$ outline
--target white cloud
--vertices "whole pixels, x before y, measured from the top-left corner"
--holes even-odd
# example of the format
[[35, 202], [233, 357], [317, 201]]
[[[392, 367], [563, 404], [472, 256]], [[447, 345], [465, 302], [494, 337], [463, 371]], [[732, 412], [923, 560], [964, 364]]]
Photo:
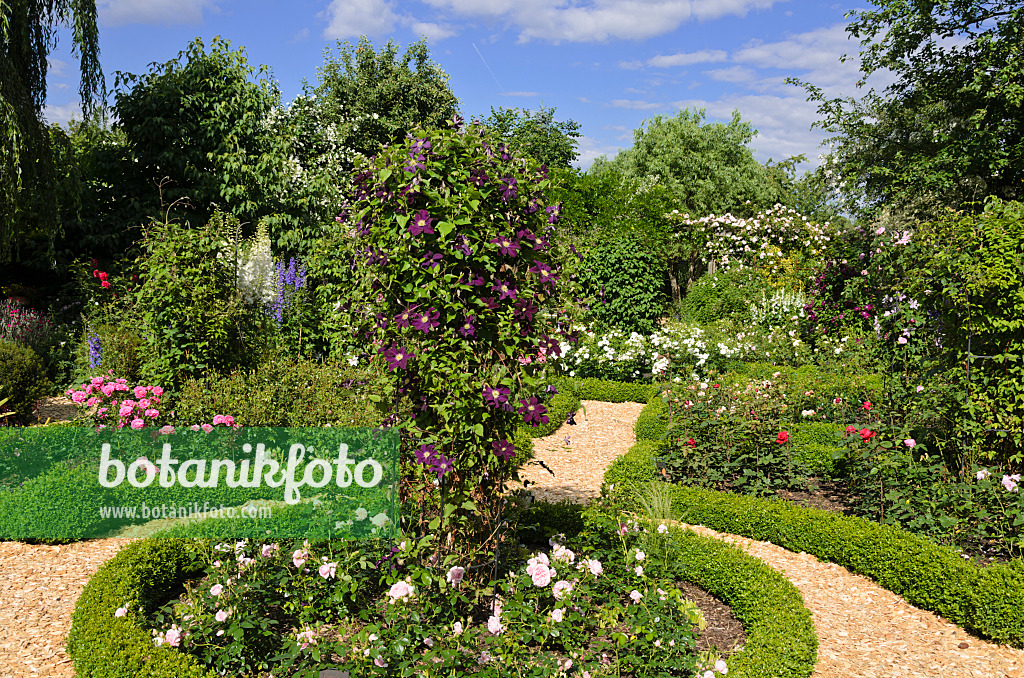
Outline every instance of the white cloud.
[[537, 39], [553, 42], [602, 42], [612, 39], [627, 39], [640, 40], [672, 32], [682, 23], [692, 19], [711, 19], [730, 14], [744, 16], [749, 10], [768, 8], [778, 0], [586, 0], [552, 3], [546, 0], [424, 0], [430, 5], [447, 10], [459, 15], [503, 19], [519, 29], [519, 42]]
[[702, 50], [702, 51], [687, 53], [679, 53], [671, 55], [659, 55], [652, 58], [646, 62], [648, 66], [660, 68], [665, 68], [691, 65], [701, 63], [706, 63], [723, 62], [728, 60], [728, 53], [722, 50]]
[[619, 68], [627, 70], [637, 70], [643, 67], [643, 62], [638, 60], [634, 60], [632, 61], [622, 61], [617, 64]]
[[706, 74], [718, 81], [738, 84], [751, 83], [757, 79], [757, 74], [751, 69], [739, 65], [730, 67], [705, 71]]
[[534, 97], [539, 96], [539, 92], [527, 91], [510, 91], [500, 93], [501, 96], [518, 97]]
[[[593, 138], [585, 135], [578, 139], [577, 152], [577, 159], [573, 164], [577, 167], [583, 170], [588, 170], [595, 159], [601, 156], [607, 156], [609, 159], [615, 156], [624, 146], [604, 144]], [[628, 139], [632, 140], [631, 133]], [[626, 144], [627, 147], [632, 144]]]
[[615, 99], [610, 102], [609, 105], [614, 108], [623, 108], [635, 110], [650, 110], [665, 107], [664, 103], [642, 101], [622, 99]]
[[303, 28], [295, 33], [292, 37], [287, 44], [294, 44], [304, 42], [309, 39], [310, 33], [309, 28]]
[[44, 107], [43, 116], [48, 123], [53, 124], [65, 125], [73, 118], [79, 120], [83, 119], [80, 102], [74, 102], [64, 105], [52, 105], [48, 104]]
[[414, 21], [411, 25], [412, 32], [418, 35], [424, 35], [431, 41], [440, 41], [453, 36], [458, 32], [452, 26], [434, 23]]
[[336, 39], [357, 38], [363, 35], [378, 36], [391, 32], [394, 28], [397, 17], [392, 10], [392, 6], [385, 0], [333, 0], [322, 16], [327, 16], [328, 24], [323, 33], [324, 39]]
[[52, 57], [47, 57], [47, 70], [48, 76], [63, 77], [68, 74], [68, 63]]
[[97, 5], [98, 21], [102, 26], [120, 26], [130, 24], [159, 25], [200, 25], [204, 23], [203, 10], [218, 11], [217, 0], [101, 0]]

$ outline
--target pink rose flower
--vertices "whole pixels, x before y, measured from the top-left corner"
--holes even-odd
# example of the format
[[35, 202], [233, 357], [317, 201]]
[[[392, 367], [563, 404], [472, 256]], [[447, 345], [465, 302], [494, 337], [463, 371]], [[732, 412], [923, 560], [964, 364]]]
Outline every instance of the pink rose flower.
[[223, 591], [223, 587], [220, 583], [215, 585], [210, 588], [210, 594], [216, 597], [220, 595]]
[[133, 412], [134, 408], [128, 405], [122, 404], [117, 414], [121, 417], [126, 417], [130, 416]]
[[173, 434], [175, 432], [175, 428], [170, 425], [165, 425], [158, 430], [163, 435]]
[[266, 544], [262, 546], [261, 552], [261, 556], [265, 558], [269, 558], [278, 550], [279, 546], [276, 544]]
[[538, 565], [538, 568], [535, 569], [532, 575], [532, 580], [535, 586], [540, 587], [545, 587], [551, 582], [552, 574], [552, 570], [543, 565]]
[[553, 595], [557, 600], [561, 600], [566, 595], [572, 591], [572, 584], [564, 580], [560, 580], [553, 585]]
[[326, 563], [320, 566], [318, 571], [320, 576], [326, 580], [332, 578], [336, 577], [337, 562], [329, 562], [331, 563]]
[[222, 609], [216, 613], [215, 618], [217, 622], [224, 622], [227, 618], [229, 616], [228, 612]]
[[643, 596], [638, 590], [633, 590], [629, 596], [633, 601], [635, 603], [639, 603]]
[[213, 426], [207, 423], [204, 423], [201, 427], [201, 428], [204, 432], [208, 433], [213, 430]]
[[551, 611], [550, 616], [555, 622], [562, 622], [563, 618], [563, 609], [557, 608]]
[[145, 422], [139, 418], [134, 418], [131, 423], [131, 428], [137, 430], [142, 428], [145, 426]]
[[181, 630], [175, 625], [173, 625], [164, 635], [165, 642], [172, 647], [178, 647], [182, 636]]
[[114, 614], [115, 617], [122, 617], [126, 616], [127, 612], [127, 608], [122, 606], [117, 609]]
[[235, 422], [235, 418], [230, 415], [224, 415], [223, 421], [226, 426], [234, 426]]
[[213, 417], [212, 424], [216, 426], [222, 423], [223, 423], [223, 416], [218, 414]]
[[293, 554], [293, 565], [297, 568], [301, 567], [305, 562], [308, 557], [308, 553], [303, 549], [298, 549]]
[[410, 584], [404, 581], [399, 581], [392, 585], [387, 595], [392, 599], [388, 602], [397, 602], [412, 597], [414, 590]]
[[136, 398], [141, 399], [145, 397], [147, 392], [146, 388], [142, 386], [137, 386], [133, 388], [133, 392]]
[[463, 581], [465, 574], [465, 568], [458, 566], [453, 566], [448, 572], [446, 576], [446, 580], [453, 585], [457, 585]]
[[88, 395], [83, 391], [75, 391], [72, 395], [72, 400], [76, 403], [81, 403], [85, 401]]
[[500, 619], [497, 615], [493, 615], [489, 617], [487, 624], [488, 631], [494, 635], [498, 635], [502, 633], [504, 629], [503, 625], [501, 624]]
[[151, 408], [146, 410], [145, 411], [145, 416], [154, 419], [159, 415], [159, 411], [155, 409]]
[[110, 397], [113, 393], [115, 389], [115, 385], [107, 383], [100, 387], [100, 391], [102, 392], [104, 396]]
[[161, 387], [157, 386], [152, 386], [150, 388], [153, 395], [159, 397], [163, 395], [164, 391]]

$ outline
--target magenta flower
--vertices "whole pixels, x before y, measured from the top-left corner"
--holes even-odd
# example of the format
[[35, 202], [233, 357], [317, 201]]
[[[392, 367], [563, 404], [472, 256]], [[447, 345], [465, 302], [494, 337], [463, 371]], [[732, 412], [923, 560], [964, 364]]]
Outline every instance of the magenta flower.
[[504, 256], [508, 256], [515, 257], [518, 253], [518, 249], [521, 245], [518, 241], [506, 236], [499, 236], [489, 241], [490, 243], [498, 245], [499, 253]]
[[519, 401], [521, 405], [518, 412], [524, 415], [524, 419], [525, 423], [530, 423], [535, 427], [541, 424], [547, 424], [549, 419], [546, 415], [547, 409], [544, 405], [540, 404], [536, 396], [532, 396], [528, 401], [524, 399]]
[[507, 461], [513, 457], [515, 452], [513, 444], [506, 439], [492, 442], [492, 447], [496, 456]]
[[475, 316], [470, 314], [465, 317], [463, 325], [460, 327], [459, 332], [462, 336], [467, 338], [475, 335]]
[[434, 270], [440, 268], [443, 257], [440, 253], [427, 252], [423, 255], [421, 265], [429, 270]]
[[408, 232], [413, 236], [417, 236], [424, 233], [431, 234], [435, 233], [431, 225], [437, 221], [431, 218], [427, 210], [420, 210], [414, 214], [407, 227]]
[[204, 432], [208, 433], [213, 430], [213, 426], [211, 424], [205, 423], [201, 426], [201, 428]]
[[482, 297], [478, 300], [480, 300], [488, 310], [495, 310], [499, 308], [499, 305], [496, 300], [492, 297]]
[[427, 333], [432, 329], [439, 325], [439, 312], [432, 306], [428, 311], [418, 312], [413, 318], [413, 327]]
[[143, 428], [145, 425], [145, 421], [139, 418], [134, 418], [130, 424], [131, 428], [137, 430]]
[[485, 400], [494, 407], [499, 407], [501, 403], [507, 402], [510, 394], [510, 389], [505, 387], [489, 387], [484, 384], [483, 391]]

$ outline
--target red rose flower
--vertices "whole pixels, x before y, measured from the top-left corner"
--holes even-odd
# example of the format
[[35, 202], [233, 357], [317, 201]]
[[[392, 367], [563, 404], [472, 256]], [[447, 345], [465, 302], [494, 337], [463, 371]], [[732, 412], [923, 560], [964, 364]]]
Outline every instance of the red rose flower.
[[846, 435], [849, 435], [856, 432], [856, 427], [852, 425], [848, 425], [845, 430]]
[[778, 434], [776, 442], [779, 444], [783, 444], [787, 442], [789, 438], [789, 435], [787, 431], [782, 431]]
[[859, 433], [863, 441], [867, 442], [876, 435], [876, 433], [866, 428], [861, 429]]

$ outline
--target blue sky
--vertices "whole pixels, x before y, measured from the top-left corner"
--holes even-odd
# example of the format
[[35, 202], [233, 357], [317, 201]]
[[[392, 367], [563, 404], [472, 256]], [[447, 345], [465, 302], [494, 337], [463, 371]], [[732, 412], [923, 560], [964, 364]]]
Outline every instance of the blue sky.
[[[822, 87], [829, 96], [857, 95], [857, 44], [844, 32], [844, 13], [859, 6], [799, 0], [435, 0], [296, 0], [286, 3], [251, 0], [98, 0], [101, 62], [110, 89], [116, 72], [147, 73], [150, 63], [172, 60], [194, 38], [226, 37], [234, 47], [245, 46], [250, 64], [270, 66], [286, 102], [302, 92], [303, 80], [315, 83], [326, 49], [335, 50], [338, 39], [354, 43], [365, 33], [378, 49], [390, 38], [403, 48], [426, 34], [432, 58], [447, 72], [464, 116], [487, 115], [491, 107], [556, 108], [556, 120], [573, 119], [582, 124], [579, 164], [585, 168], [599, 155], [611, 156], [632, 144], [634, 129], [657, 114], [672, 116], [682, 108], [705, 107], [709, 119], [727, 121], [735, 108], [760, 131], [751, 145], [759, 161], [803, 154], [815, 165], [823, 132], [809, 129], [818, 115], [802, 89], [783, 83], [791, 75]], [[77, 65], [65, 32], [51, 55], [46, 116], [52, 122], [64, 122], [79, 110]], [[841, 64], [844, 53], [854, 58]]]

